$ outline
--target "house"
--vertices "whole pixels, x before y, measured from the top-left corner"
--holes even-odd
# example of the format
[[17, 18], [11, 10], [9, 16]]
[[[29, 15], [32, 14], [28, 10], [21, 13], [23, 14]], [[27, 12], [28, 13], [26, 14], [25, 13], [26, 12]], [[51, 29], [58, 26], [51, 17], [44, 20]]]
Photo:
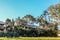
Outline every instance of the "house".
[[3, 27], [5, 23], [1, 21], [0, 22], [0, 28], [2, 25]]
[[57, 31], [57, 36], [60, 37], [60, 30]]
[[5, 26], [5, 22], [0, 21], [0, 32], [4, 32], [5, 29], [4, 24]]
[[0, 21], [0, 29], [3, 29], [4, 27], [5, 22], [4, 24], [4, 22]]
[[40, 25], [37, 23], [27, 23], [27, 27], [35, 28]]

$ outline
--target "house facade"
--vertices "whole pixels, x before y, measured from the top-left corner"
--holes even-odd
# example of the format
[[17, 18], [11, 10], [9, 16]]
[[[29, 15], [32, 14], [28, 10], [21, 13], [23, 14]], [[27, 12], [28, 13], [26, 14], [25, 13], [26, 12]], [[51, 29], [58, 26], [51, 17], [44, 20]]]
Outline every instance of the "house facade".
[[60, 30], [57, 31], [57, 36], [60, 37]]

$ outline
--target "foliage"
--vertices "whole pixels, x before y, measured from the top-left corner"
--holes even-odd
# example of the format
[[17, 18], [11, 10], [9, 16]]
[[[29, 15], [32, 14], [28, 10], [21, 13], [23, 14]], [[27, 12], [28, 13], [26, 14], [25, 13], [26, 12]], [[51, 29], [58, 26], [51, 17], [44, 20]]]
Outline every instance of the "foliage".
[[35, 20], [35, 18], [31, 15], [27, 15], [22, 18], [22, 19], [28, 21], [26, 22], [30, 22], [33, 23]]
[[[7, 33], [2, 32], [0, 33], [0, 37], [5, 37], [3, 36], [8, 37], [20, 37], [18, 36], [27, 37], [42, 37], [40, 36], [44, 37], [43, 36], [47, 37], [51, 36], [49, 37], [54, 37], [58, 35], [56, 33], [58, 29], [57, 28], [57, 27], [60, 22], [59, 23], [60, 19], [60, 4], [56, 4], [58, 5], [53, 5], [49, 7], [48, 8], [48, 9], [44, 11], [42, 15], [38, 16], [38, 18], [34, 18], [34, 16], [30, 15], [26, 15], [22, 18], [18, 17], [18, 18], [15, 19], [17, 20], [12, 19], [12, 20], [8, 18], [7, 18], [5, 22], [6, 26]], [[28, 22], [29, 23], [33, 24], [37, 22], [38, 23], [39, 23], [38, 29], [36, 28], [31, 28], [27, 27]], [[44, 29], [41, 29], [41, 25], [42, 27]], [[25, 30], [28, 29], [30, 30]]]

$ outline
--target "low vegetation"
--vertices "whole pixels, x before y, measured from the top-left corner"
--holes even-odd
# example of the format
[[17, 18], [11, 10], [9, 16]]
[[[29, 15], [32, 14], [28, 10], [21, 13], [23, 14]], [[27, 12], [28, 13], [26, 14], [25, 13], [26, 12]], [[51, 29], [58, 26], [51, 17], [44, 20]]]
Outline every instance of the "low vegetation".
[[13, 38], [8, 38], [4, 37], [6, 38], [2, 37], [4, 38], [0, 38], [0, 40], [60, 40], [60, 38], [58, 37], [25, 37]]

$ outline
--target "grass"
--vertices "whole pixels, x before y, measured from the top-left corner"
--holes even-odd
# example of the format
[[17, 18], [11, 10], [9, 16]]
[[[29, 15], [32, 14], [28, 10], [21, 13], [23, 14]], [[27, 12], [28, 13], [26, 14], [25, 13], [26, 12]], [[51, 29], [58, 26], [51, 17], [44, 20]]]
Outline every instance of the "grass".
[[0, 40], [60, 40], [60, 37], [24, 37], [12, 38], [1, 37]]

